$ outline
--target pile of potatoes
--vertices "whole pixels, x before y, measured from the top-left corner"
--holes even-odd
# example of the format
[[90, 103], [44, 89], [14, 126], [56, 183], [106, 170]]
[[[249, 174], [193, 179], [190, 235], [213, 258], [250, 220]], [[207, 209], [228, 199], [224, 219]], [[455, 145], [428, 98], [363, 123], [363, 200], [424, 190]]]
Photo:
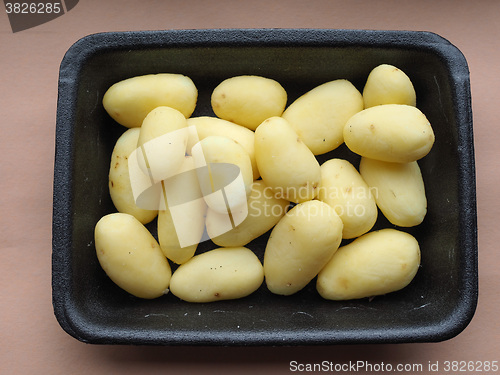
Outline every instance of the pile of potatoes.
[[[318, 293], [327, 300], [345, 300], [376, 296], [403, 289], [415, 277], [420, 264], [420, 249], [416, 238], [400, 229], [388, 228], [371, 232], [380, 211], [396, 228], [420, 225], [426, 214], [427, 204], [423, 180], [417, 161], [429, 152], [434, 142], [434, 134], [428, 119], [416, 106], [415, 90], [407, 74], [393, 66], [385, 64], [373, 68], [361, 94], [349, 80], [338, 79], [317, 86], [287, 106], [287, 92], [277, 81], [259, 76], [237, 76], [224, 80], [213, 90], [211, 101], [214, 116], [192, 117], [197, 101], [197, 88], [189, 77], [178, 74], [159, 74], [133, 77], [110, 86], [103, 99], [104, 108], [115, 121], [127, 128], [114, 146], [109, 173], [109, 192], [118, 212], [104, 216], [95, 226], [95, 244], [98, 260], [109, 278], [124, 290], [139, 298], [157, 298], [168, 292], [185, 301], [202, 302], [242, 298], [256, 291], [264, 281], [269, 291], [279, 295], [291, 295], [301, 290], [315, 278]], [[180, 211], [165, 195], [163, 182], [156, 184], [157, 195], [163, 203], [136, 200], [133, 193], [132, 154], [161, 137], [175, 134], [168, 150], [159, 148], [138, 165], [158, 182], [173, 173], [184, 176], [170, 183], [174, 192], [186, 202], [202, 196], [182, 212], [188, 231], [180, 236], [179, 227], [173, 218]], [[344, 143], [353, 152], [361, 156], [359, 168], [344, 159], [333, 158], [320, 165], [316, 156], [330, 152]], [[238, 166], [234, 170], [243, 189], [227, 189], [223, 202], [212, 194], [228, 186], [228, 170], [216, 166]], [[271, 230], [262, 262], [247, 244]], [[196, 255], [198, 243], [210, 239], [218, 248]], [[157, 218], [158, 241], [144, 226]], [[178, 266], [173, 273], [170, 261]], [[228, 217], [232, 228], [227, 231]]]

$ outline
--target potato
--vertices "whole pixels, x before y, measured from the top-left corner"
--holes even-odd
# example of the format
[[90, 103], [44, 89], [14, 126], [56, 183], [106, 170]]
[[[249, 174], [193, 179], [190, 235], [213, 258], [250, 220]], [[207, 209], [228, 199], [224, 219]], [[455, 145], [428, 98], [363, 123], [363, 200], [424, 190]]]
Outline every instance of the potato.
[[344, 139], [347, 146], [353, 152], [365, 157], [378, 160], [403, 163], [417, 160], [428, 154], [432, 147], [435, 139], [433, 130], [425, 115], [417, 107], [399, 104], [385, 104], [365, 109], [350, 118], [344, 128]]
[[159, 73], [161, 74], [152, 74], [134, 77], [120, 81], [112, 85], [106, 92], [103, 98], [103, 105], [108, 114], [118, 123], [129, 128], [134, 127], [140, 127], [147, 114], [157, 107], [162, 106], [167, 106], [178, 110], [187, 118], [192, 114], [195, 108], [198, 94], [197, 89], [193, 82], [189, 77], [179, 74]]
[[418, 242], [413, 236], [407, 233], [393, 229], [384, 229], [368, 233], [356, 239], [348, 245], [340, 247], [329, 262], [319, 273], [317, 279], [317, 290], [323, 298], [331, 300], [344, 300], [357, 299], [385, 294], [399, 290], [407, 286], [412, 280], [416, 274], [420, 263], [420, 251]]
[[320, 166], [314, 155], [297, 134], [286, 120], [280, 117], [273, 117], [266, 120], [255, 130], [255, 149], [257, 165], [263, 181], [268, 186], [281, 198], [297, 203], [304, 202], [315, 198], [321, 178]]
[[302, 289], [312, 280], [331, 258], [341, 243], [343, 225], [341, 219], [329, 205], [320, 201], [314, 200], [295, 205], [279, 222], [272, 231], [264, 253], [264, 271], [267, 288], [273, 293], [281, 295], [291, 295]]
[[374, 193], [376, 202], [381, 211], [384, 215], [392, 224], [404, 227], [411, 227], [420, 224], [423, 220], [427, 211], [427, 203], [423, 179], [417, 162], [403, 163], [389, 163], [366, 158], [362, 158], [360, 164], [360, 171], [361, 175]]
[[205, 219], [207, 207], [200, 189], [195, 169], [194, 159], [190, 156], [186, 156], [183, 164], [175, 177], [168, 179], [163, 182], [163, 186], [165, 190], [165, 196], [167, 201], [165, 209], [159, 210], [157, 225], [159, 244], [165, 256], [175, 263], [181, 264], [187, 261], [195, 254], [198, 244], [202, 239], [205, 227]]
[[270, 189], [266, 186], [262, 180], [257, 180], [252, 185], [252, 190], [248, 200], [248, 213], [243, 222], [233, 228], [226, 215], [218, 213], [209, 209], [207, 213], [206, 222], [207, 233], [216, 245], [226, 247], [231, 247], [244, 246], [265, 233], [275, 226], [279, 220], [283, 217], [287, 210], [289, 202], [283, 199], [276, 198]]
[[105, 216], [99, 220], [95, 227], [95, 247], [99, 263], [110, 279], [125, 291], [139, 298], [151, 299], [159, 297], [167, 293], [171, 275], [171, 269], [156, 240], [140, 222], [131, 215], [122, 213], [114, 213]]
[[133, 215], [137, 219], [143, 224], [149, 223], [157, 216], [158, 212], [157, 206], [150, 210], [143, 207], [138, 206], [134, 197], [129, 172], [129, 158], [132, 153], [137, 147], [140, 130], [139, 128], [126, 129], [127, 130], [120, 136], [115, 145], [112, 153], [109, 172], [109, 190], [112, 201], [117, 211]]
[[242, 298], [251, 294], [261, 286], [264, 278], [263, 267], [256, 255], [249, 248], [239, 247], [233, 248], [218, 248], [195, 256], [185, 263], [179, 266], [172, 276], [170, 287], [172, 294], [185, 301], [199, 303]]
[[155, 182], [159, 182], [175, 174], [184, 161], [188, 137], [187, 123], [185, 117], [178, 110], [168, 107], [162, 106], [154, 109], [146, 116], [140, 129], [140, 134], [137, 145], [142, 151], [137, 154], [140, 167], [147, 176], [149, 173]]
[[361, 94], [349, 81], [342, 79], [325, 83], [313, 89], [297, 99], [285, 110], [282, 116], [287, 120], [298, 135], [311, 151], [316, 155], [323, 154], [333, 150], [343, 143], [343, 128], [349, 118], [363, 109], [363, 99]]
[[384, 104], [404, 104], [414, 106], [416, 105], [416, 94], [412, 83], [409, 77], [401, 70], [394, 66], [387, 64], [383, 64], [374, 68], [370, 73], [367, 79], [363, 92], [364, 107], [367, 108]]
[[340, 159], [330, 159], [321, 165], [321, 182], [318, 190], [318, 199], [328, 204], [333, 207], [343, 222], [343, 238], [348, 239], [357, 237], [369, 231], [373, 226], [377, 219], [378, 211], [374, 196], [371, 190], [353, 165], [346, 160]]
[[206, 116], [200, 117], [192, 117], [187, 120], [188, 127], [194, 126], [196, 130], [195, 134], [190, 133], [190, 137], [188, 141], [187, 153], [191, 155], [191, 149], [194, 144], [203, 139], [209, 136], [223, 136], [233, 140], [242, 146], [249, 155], [252, 165], [253, 177], [254, 181], [260, 177], [255, 159], [254, 142], [254, 132], [244, 126], [238, 125], [232, 122], [214, 117]]
[[[228, 214], [228, 211], [237, 210], [243, 206], [246, 207], [247, 197], [250, 193], [253, 180], [253, 175], [250, 158], [248, 154], [241, 145], [229, 138], [218, 136], [210, 136], [203, 139], [192, 147], [192, 154], [197, 169], [198, 177], [204, 198], [208, 206], [212, 209], [220, 213]], [[239, 220], [235, 225], [239, 224]]]
[[268, 78], [252, 75], [243, 75], [229, 78], [221, 82], [214, 90], [211, 97], [211, 102], [213, 111], [218, 117], [238, 124], [254, 130], [267, 118], [275, 116], [281, 116], [285, 108], [287, 101], [287, 94], [284, 88], [276, 81]]

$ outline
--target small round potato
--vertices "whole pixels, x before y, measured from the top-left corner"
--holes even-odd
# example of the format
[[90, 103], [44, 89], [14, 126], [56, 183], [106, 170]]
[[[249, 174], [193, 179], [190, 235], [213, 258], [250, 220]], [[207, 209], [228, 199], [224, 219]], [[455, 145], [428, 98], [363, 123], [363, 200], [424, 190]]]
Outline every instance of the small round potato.
[[195, 254], [197, 247], [203, 236], [205, 225], [205, 219], [207, 207], [202, 194], [198, 181], [193, 158], [187, 155], [183, 164], [175, 177], [165, 180], [162, 186], [164, 190], [166, 200], [165, 205], [165, 209], [160, 209], [157, 222], [158, 238], [159, 243], [163, 252], [166, 257], [175, 263], [180, 264], [184, 263], [188, 260]]
[[346, 300], [377, 296], [403, 289], [411, 282], [416, 274], [420, 264], [420, 249], [417, 240], [410, 234], [393, 229], [383, 229], [378, 231], [368, 233], [356, 239], [349, 244], [339, 248], [325, 267], [319, 273], [317, 279], [317, 290], [323, 298], [331, 300]]
[[194, 144], [203, 139], [209, 136], [223, 136], [231, 139], [242, 146], [249, 155], [252, 163], [253, 179], [255, 180], [260, 177], [255, 158], [254, 141], [254, 132], [246, 127], [215, 117], [204, 116], [200, 117], [192, 117], [187, 120], [188, 127], [194, 126], [196, 131], [197, 132], [192, 132], [190, 128], [190, 137], [188, 141], [187, 153], [191, 155], [191, 150]]
[[162, 106], [167, 106], [179, 110], [187, 119], [193, 112], [196, 105], [198, 93], [197, 89], [193, 82], [190, 78], [180, 74], [161, 73], [134, 77], [115, 83], [107, 90], [103, 98], [103, 105], [108, 114], [116, 121], [120, 124], [127, 127], [140, 127], [147, 114], [157, 107]]
[[293, 102], [284, 112], [282, 116], [287, 120], [298, 135], [311, 151], [316, 155], [323, 154], [333, 150], [343, 143], [343, 128], [349, 118], [363, 109], [363, 102], [362, 95], [351, 82], [343, 79], [337, 80], [325, 83], [311, 90]]
[[306, 202], [301, 203], [292, 208], [278, 223], [272, 231], [264, 253], [264, 271], [267, 287], [273, 293], [281, 295], [291, 295], [304, 288], [318, 273], [326, 264], [337, 250], [341, 242], [343, 223], [333, 208], [327, 204], [316, 200]]
[[282, 198], [295, 203], [304, 202], [315, 198], [321, 178], [320, 166], [314, 155], [297, 134], [286, 120], [281, 117], [273, 117], [265, 120], [255, 131], [255, 145], [256, 159], [260, 174], [265, 184], [271, 188]]
[[435, 138], [433, 130], [426, 116], [416, 107], [399, 104], [385, 104], [366, 109], [356, 114], [349, 119], [344, 128], [344, 139], [348, 148], [355, 153], [368, 158], [385, 161], [405, 163], [417, 160], [428, 154], [434, 143]]
[[370, 73], [367, 79], [363, 92], [364, 108], [372, 107], [377, 105], [390, 104], [404, 104], [414, 106], [416, 105], [416, 93], [410, 78], [401, 70], [394, 66], [387, 64], [383, 64], [374, 68]]
[[208, 206], [219, 213], [228, 214], [228, 211], [236, 210], [247, 203], [247, 197], [250, 193], [253, 180], [253, 175], [250, 157], [240, 144], [229, 138], [220, 136], [210, 136], [203, 139], [192, 147], [192, 154], [196, 166], [201, 189], [205, 200]]
[[131, 294], [140, 298], [151, 299], [159, 297], [167, 293], [171, 275], [171, 269], [156, 240], [140, 222], [131, 215], [122, 213], [113, 213], [105, 216], [99, 220], [95, 227], [95, 244], [97, 257], [101, 266], [111, 280], [121, 288]]
[[220, 118], [230, 121], [254, 130], [267, 118], [275, 116], [281, 116], [285, 108], [287, 101], [287, 94], [284, 88], [275, 80], [259, 76], [251, 75], [244, 75], [226, 79], [217, 86], [212, 93], [211, 102], [214, 113]]
[[404, 227], [410, 227], [418, 225], [422, 222], [427, 212], [427, 203], [424, 184], [420, 169], [417, 162], [403, 163], [389, 163], [366, 158], [362, 158], [360, 164], [360, 172], [362, 177], [374, 192], [376, 203], [384, 215], [392, 224]]
[[158, 215], [158, 209], [154, 210], [146, 209], [137, 205], [133, 193], [129, 171], [129, 165], [128, 161], [131, 154], [137, 147], [137, 143], [139, 138], [140, 128], [127, 129], [121, 136], [120, 136], [115, 145], [112, 153], [109, 174], [109, 192], [114, 205], [118, 212], [131, 214], [143, 224], [151, 222]]
[[185, 263], [179, 266], [172, 276], [170, 287], [172, 294], [185, 301], [201, 303], [243, 298], [256, 291], [261, 285], [264, 278], [263, 267], [256, 255], [250, 249], [243, 247], [219, 248], [195, 256]]
[[262, 180], [256, 180], [252, 185], [252, 190], [248, 199], [248, 211], [245, 219], [238, 225], [232, 228], [228, 224], [227, 216], [209, 209], [207, 213], [206, 222], [207, 233], [215, 244], [219, 246], [228, 247], [244, 246], [253, 240], [270, 230], [285, 214], [290, 203], [283, 199], [276, 198], [271, 189], [266, 186]]
[[343, 238], [348, 239], [358, 237], [371, 229], [377, 220], [378, 211], [374, 195], [371, 190], [353, 165], [346, 160], [340, 159], [330, 159], [321, 165], [321, 182], [318, 193], [318, 199], [332, 206], [343, 221]]

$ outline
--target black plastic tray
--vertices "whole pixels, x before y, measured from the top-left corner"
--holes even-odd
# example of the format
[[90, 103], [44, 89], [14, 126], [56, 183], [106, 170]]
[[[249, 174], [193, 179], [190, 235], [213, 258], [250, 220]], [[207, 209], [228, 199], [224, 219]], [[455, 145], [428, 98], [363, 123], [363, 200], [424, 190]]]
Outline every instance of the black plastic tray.
[[[468, 66], [462, 53], [445, 39], [430, 32], [353, 30], [264, 29], [260, 30], [181, 30], [103, 33], [88, 36], [78, 41], [67, 51], [60, 68], [54, 184], [53, 233], [53, 304], [56, 317], [64, 330], [81, 341], [104, 344], [217, 345], [287, 345], [357, 343], [383, 343], [441, 341], [455, 336], [467, 326], [475, 311], [478, 292], [475, 175], [470, 87]], [[198, 105], [194, 115], [211, 115], [210, 96], [213, 89], [223, 79], [236, 75], [254, 74], [276, 79], [288, 92], [290, 102], [316, 85], [339, 78], [349, 79], [361, 91], [371, 69], [382, 63], [393, 64], [407, 73], [413, 82], [417, 93], [417, 104], [433, 125], [436, 141], [432, 151], [420, 161], [428, 198], [428, 215], [420, 226], [406, 230], [415, 235], [421, 245], [422, 263], [416, 278], [402, 291], [375, 298], [341, 302], [325, 301], [317, 294], [313, 282], [296, 295], [285, 297], [273, 295], [263, 286], [255, 293], [243, 299], [205, 304], [189, 304], [169, 295], [153, 300], [141, 300], [127, 294], [110, 281], [100, 267], [95, 254], [93, 232], [96, 222], [104, 215], [115, 211], [109, 196], [107, 178], [111, 153], [115, 142], [125, 129], [113, 121], [104, 111], [101, 100], [108, 87], [119, 80], [143, 74], [164, 72], [181, 73], [192, 78], [199, 90]], [[319, 157], [320, 162], [332, 157], [343, 157], [358, 165], [359, 159], [342, 145], [338, 150]], [[262, 259], [266, 241], [264, 237], [247, 245]], [[380, 216], [375, 228], [393, 227]], [[210, 241], [200, 246], [200, 252], [215, 247]], [[155, 233], [154, 222], [148, 226]]]

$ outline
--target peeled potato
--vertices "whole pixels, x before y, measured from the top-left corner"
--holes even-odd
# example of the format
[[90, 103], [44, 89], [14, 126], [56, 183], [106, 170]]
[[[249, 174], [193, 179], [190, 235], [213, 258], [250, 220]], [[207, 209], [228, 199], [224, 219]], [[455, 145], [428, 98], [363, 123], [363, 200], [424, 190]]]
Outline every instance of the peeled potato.
[[417, 107], [399, 104], [386, 104], [369, 108], [357, 113], [348, 120], [344, 128], [344, 140], [348, 148], [355, 153], [368, 158], [384, 161], [405, 163], [417, 160], [428, 154], [434, 143], [435, 137], [432, 127], [425, 115]]
[[328, 204], [315, 200], [297, 204], [278, 223], [272, 231], [264, 253], [264, 271], [267, 288], [273, 293], [281, 295], [291, 295], [304, 288], [318, 273], [326, 264], [337, 250], [341, 242], [343, 225], [341, 219]]
[[258, 289], [262, 283], [264, 278], [263, 267], [256, 255], [249, 249], [241, 247], [233, 248], [218, 248], [195, 256], [185, 263], [179, 266], [172, 276], [170, 287], [172, 294], [185, 301], [199, 303], [242, 298], [249, 295]]
[[422, 222], [427, 212], [427, 203], [423, 179], [417, 162], [403, 163], [389, 163], [366, 158], [362, 158], [360, 164], [360, 171], [361, 175], [370, 187], [374, 195], [378, 206], [384, 215], [392, 224], [404, 227], [416, 226]]
[[267, 118], [281, 115], [285, 108], [287, 100], [287, 94], [284, 88], [275, 80], [259, 76], [251, 75], [244, 75], [226, 79], [217, 86], [212, 93], [211, 102], [214, 113], [221, 118], [238, 124], [254, 130]]
[[349, 244], [339, 248], [325, 267], [319, 272], [317, 280], [317, 290], [323, 298], [331, 300], [348, 300], [375, 296], [390, 293], [404, 288], [412, 281], [418, 270], [420, 263], [420, 249], [417, 240], [410, 234], [393, 229], [384, 229], [368, 233], [356, 239]]
[[363, 99], [360, 93], [351, 82], [343, 79], [337, 80], [325, 83], [311, 90], [293, 102], [284, 112], [282, 116], [287, 120], [298, 135], [311, 151], [316, 155], [323, 154], [333, 150], [343, 143], [343, 128], [349, 118], [363, 109]]
[[96, 252], [100, 265], [112, 281], [121, 288], [133, 295], [140, 298], [151, 299], [159, 297], [167, 293], [171, 275], [171, 269], [156, 240], [150, 233], [147, 228], [131, 215], [122, 213], [113, 213], [105, 216], [99, 220], [95, 227], [95, 242]]
[[387, 64], [383, 64], [374, 68], [370, 73], [367, 79], [363, 92], [364, 107], [367, 108], [384, 104], [402, 104], [416, 106], [416, 92], [410, 79], [403, 71], [392, 65]]
[[103, 98], [103, 105], [108, 114], [116, 121], [120, 124], [127, 127], [140, 127], [147, 114], [157, 107], [162, 106], [167, 106], [179, 110], [187, 119], [193, 112], [196, 105], [198, 93], [197, 89], [193, 82], [190, 78], [180, 74], [162, 73], [134, 77], [123, 80], [112, 85], [106, 92]]

